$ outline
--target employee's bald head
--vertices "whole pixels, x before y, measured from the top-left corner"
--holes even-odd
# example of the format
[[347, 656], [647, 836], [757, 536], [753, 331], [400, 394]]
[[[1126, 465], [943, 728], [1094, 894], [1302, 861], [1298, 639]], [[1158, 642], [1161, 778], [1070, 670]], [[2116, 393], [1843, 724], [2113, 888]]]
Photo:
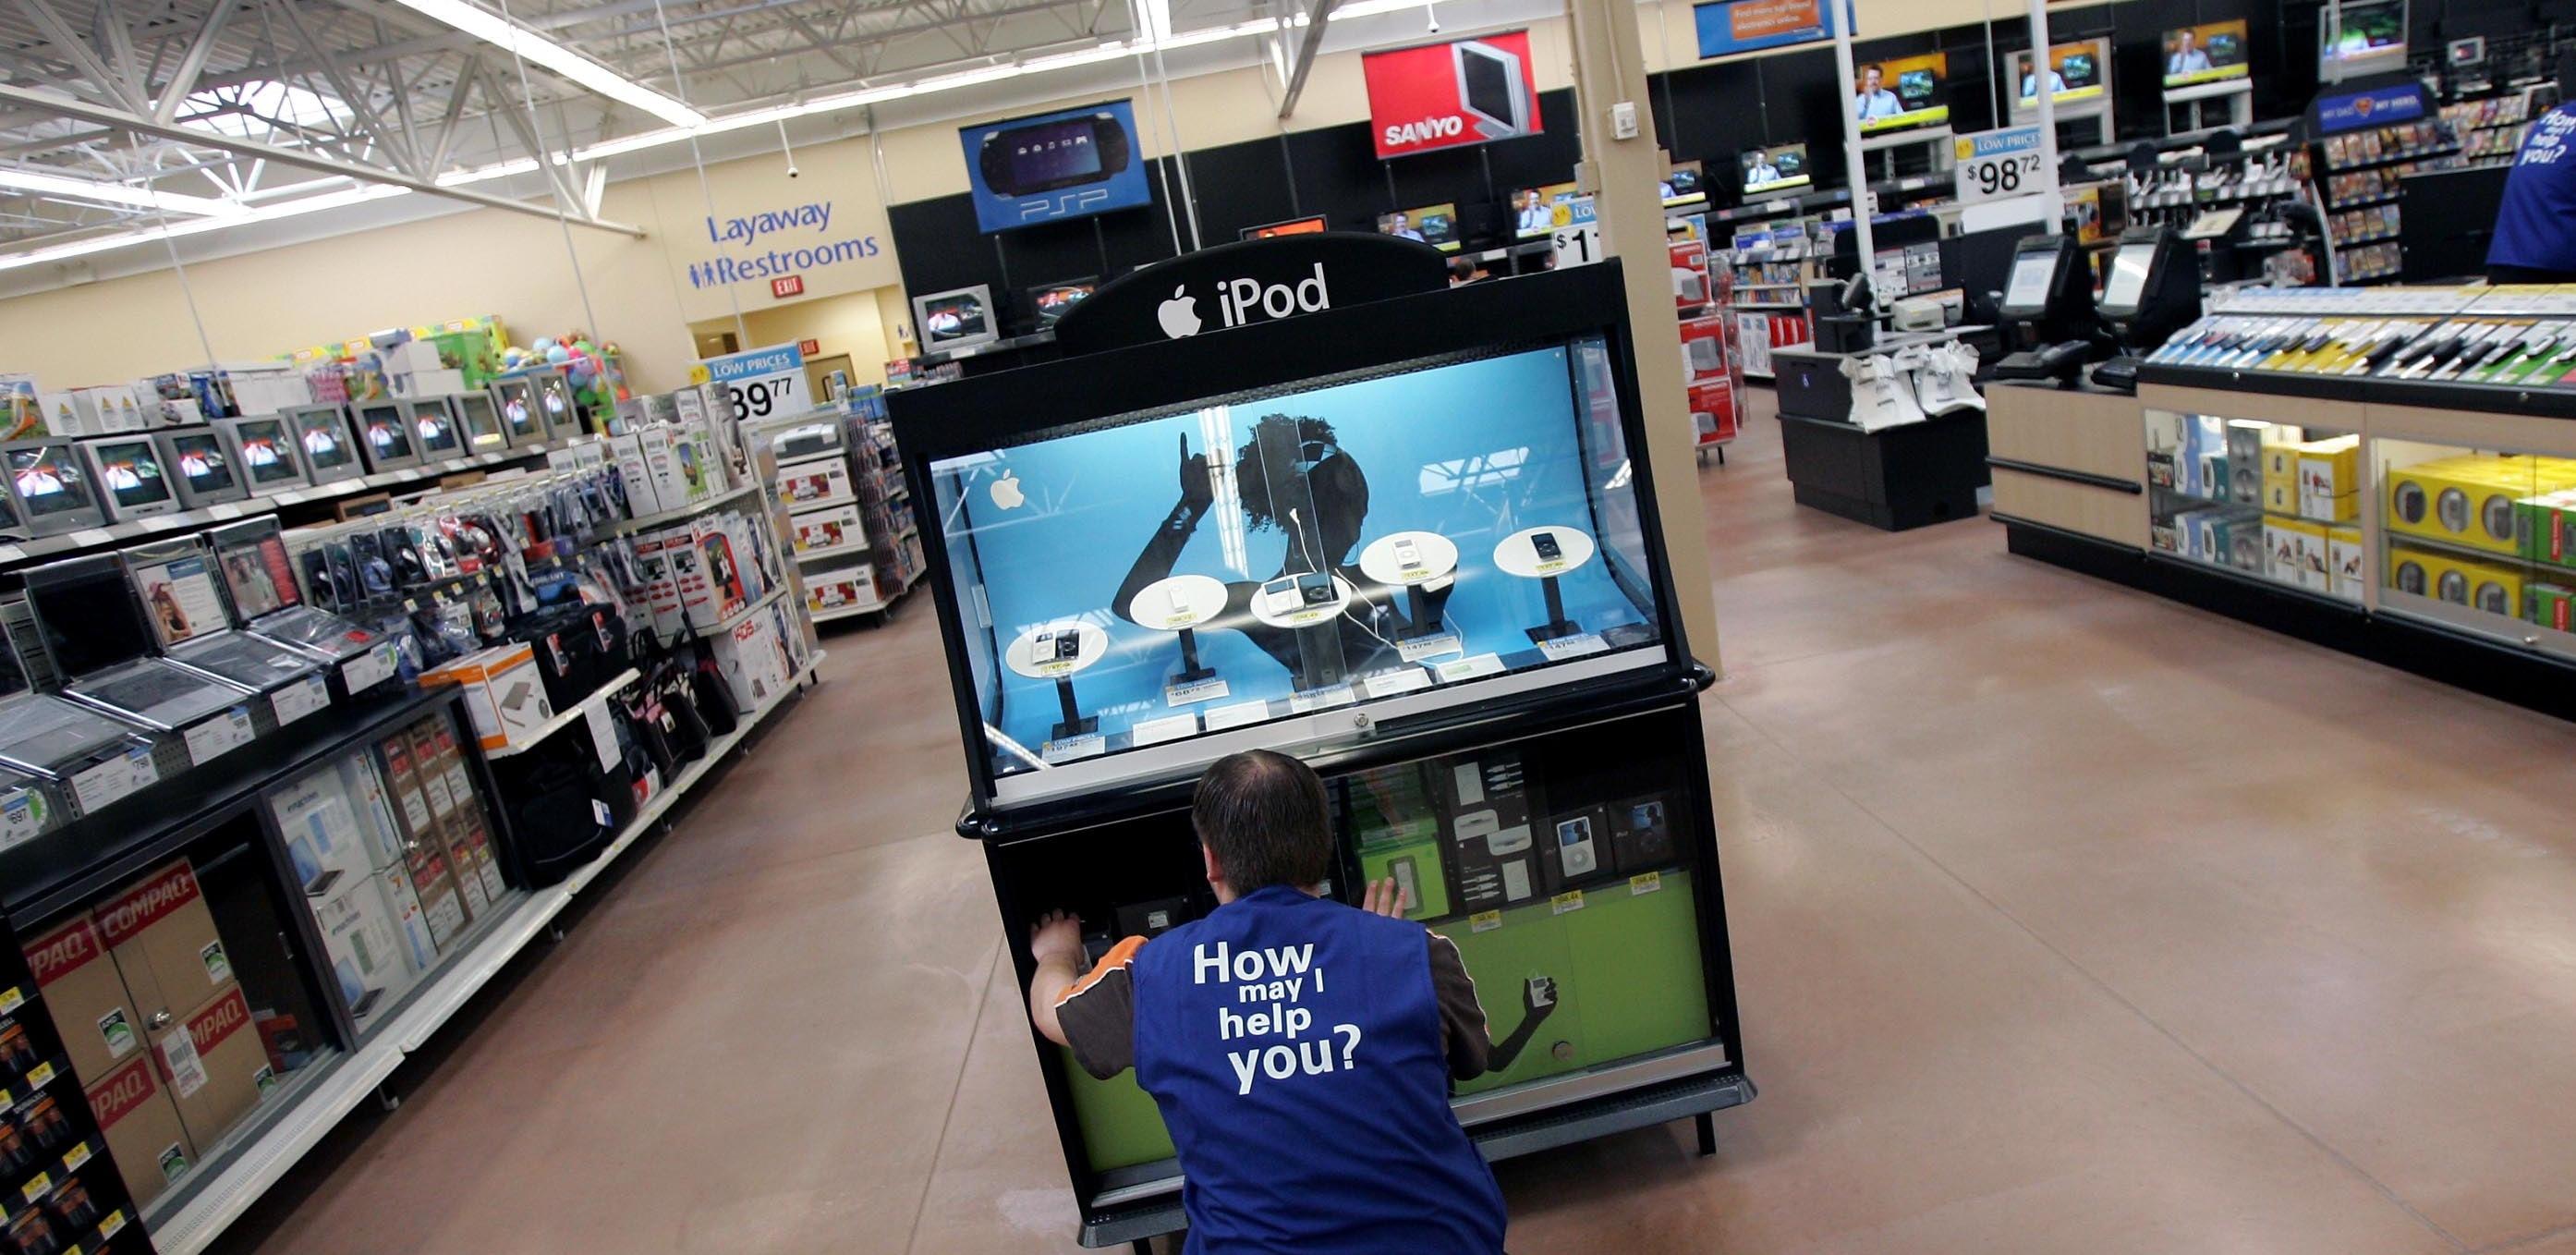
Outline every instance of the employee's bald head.
[[1333, 850], [1326, 791], [1319, 776], [1296, 758], [1265, 749], [1232, 754], [1211, 765], [1199, 781], [1192, 807], [1192, 824], [1230, 890], [1238, 896], [1273, 885], [1313, 886], [1330, 876]]

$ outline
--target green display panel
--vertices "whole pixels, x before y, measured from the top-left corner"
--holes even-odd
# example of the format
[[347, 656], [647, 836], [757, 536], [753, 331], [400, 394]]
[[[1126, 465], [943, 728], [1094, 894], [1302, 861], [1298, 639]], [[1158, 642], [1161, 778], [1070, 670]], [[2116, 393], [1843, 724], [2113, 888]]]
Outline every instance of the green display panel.
[[[1551, 1004], [1505, 1066], [1456, 1087], [1460, 1095], [1479, 1093], [1710, 1038], [1712, 1027], [1705, 991], [1693, 887], [1686, 871], [1650, 872], [1492, 913], [1443, 921], [1435, 930], [1455, 941], [1476, 984], [1494, 1041], [1506, 1045], [1532, 1014], [1532, 980], [1542, 981]], [[1174, 1150], [1151, 1098], [1138, 1089], [1131, 1071], [1106, 1082], [1093, 1080], [1064, 1053], [1076, 1115], [1092, 1165], [1102, 1171], [1170, 1158]], [[1418, 844], [1426, 867], [1437, 867], [1437, 843], [1394, 840], [1364, 846], [1361, 859], [1402, 857]], [[1424, 876], [1427, 891], [1439, 878]]]

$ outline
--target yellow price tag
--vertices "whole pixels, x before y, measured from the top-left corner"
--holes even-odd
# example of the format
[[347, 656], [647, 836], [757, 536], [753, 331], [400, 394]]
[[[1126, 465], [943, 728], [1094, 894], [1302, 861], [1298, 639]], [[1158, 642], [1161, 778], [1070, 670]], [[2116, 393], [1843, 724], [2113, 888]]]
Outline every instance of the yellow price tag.
[[51, 1062], [46, 1062], [27, 1072], [27, 1080], [33, 1086], [41, 1088], [57, 1075]]
[[76, 1171], [91, 1159], [92, 1153], [89, 1147], [84, 1142], [75, 1145], [66, 1155], [64, 1161], [66, 1171]]
[[1577, 889], [1556, 895], [1551, 901], [1552, 914], [1558, 915], [1582, 909], [1585, 904], [1583, 891]]
[[1480, 933], [1499, 928], [1503, 922], [1500, 910], [1489, 910], [1470, 915], [1471, 933]]
[[1629, 882], [1632, 896], [1642, 895], [1659, 891], [1661, 887], [1660, 872], [1647, 872], [1632, 877]]
[[125, 1227], [127, 1220], [121, 1209], [110, 1213], [108, 1217], [99, 1224], [99, 1235], [103, 1240], [111, 1238]]
[[32, 1177], [22, 1186], [22, 1193], [27, 1200], [32, 1202], [42, 1197], [50, 1188], [50, 1178], [47, 1174], [39, 1172]]
[[25, 1003], [25, 997], [23, 987], [12, 987], [0, 993], [0, 1013], [13, 1012]]

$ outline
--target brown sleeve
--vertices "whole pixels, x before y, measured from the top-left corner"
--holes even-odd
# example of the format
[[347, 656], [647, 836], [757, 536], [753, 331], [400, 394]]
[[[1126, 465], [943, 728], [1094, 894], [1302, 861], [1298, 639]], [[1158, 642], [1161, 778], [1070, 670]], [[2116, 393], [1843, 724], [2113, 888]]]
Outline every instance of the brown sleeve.
[[1471, 1079], [1486, 1072], [1491, 1047], [1487, 1022], [1473, 982], [1454, 943], [1436, 932], [1428, 934], [1431, 977], [1440, 1013], [1452, 1075], [1457, 1081]]
[[1079, 1065], [1097, 1079], [1108, 1080], [1133, 1065], [1134, 999], [1130, 964], [1147, 939], [1129, 936], [1113, 947], [1087, 975], [1068, 989], [1055, 1006], [1057, 1021]]

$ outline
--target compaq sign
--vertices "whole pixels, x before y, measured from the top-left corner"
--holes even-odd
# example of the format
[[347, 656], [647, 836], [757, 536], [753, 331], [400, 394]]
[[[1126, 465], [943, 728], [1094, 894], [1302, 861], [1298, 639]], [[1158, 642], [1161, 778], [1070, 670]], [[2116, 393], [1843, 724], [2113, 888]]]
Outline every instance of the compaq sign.
[[[1218, 281], [1216, 297], [1222, 326], [1229, 328], [1247, 325], [1252, 321], [1282, 319], [1296, 314], [1320, 312], [1332, 307], [1323, 263], [1317, 262], [1310, 277], [1292, 283], [1265, 283], [1255, 278], [1241, 277]], [[1173, 298], [1158, 307], [1158, 320], [1167, 338], [1179, 339], [1196, 333], [1202, 328], [1194, 299], [1187, 296], [1185, 287], [1175, 289]]]

